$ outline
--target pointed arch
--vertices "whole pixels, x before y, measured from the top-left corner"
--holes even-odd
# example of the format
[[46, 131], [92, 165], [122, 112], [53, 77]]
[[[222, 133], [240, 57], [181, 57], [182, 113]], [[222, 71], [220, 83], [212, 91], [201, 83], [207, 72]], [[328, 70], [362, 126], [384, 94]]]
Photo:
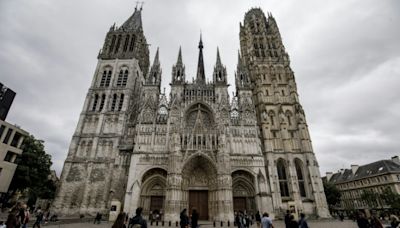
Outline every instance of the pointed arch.
[[306, 187], [305, 183], [304, 166], [303, 162], [298, 158], [295, 158], [294, 161], [296, 172], [298, 184], [300, 196], [303, 197], [307, 197]]
[[279, 184], [280, 193], [282, 197], [288, 197], [290, 196], [289, 191], [288, 182], [287, 165], [285, 160], [281, 158], [277, 160], [277, 169]]

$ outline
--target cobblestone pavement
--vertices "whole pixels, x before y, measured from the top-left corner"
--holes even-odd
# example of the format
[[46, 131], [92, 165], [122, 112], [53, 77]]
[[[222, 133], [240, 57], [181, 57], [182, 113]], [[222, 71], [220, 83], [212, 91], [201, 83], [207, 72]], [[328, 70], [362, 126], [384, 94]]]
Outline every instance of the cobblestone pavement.
[[[320, 228], [318, 227], [325, 228], [357, 228], [357, 226], [355, 222], [347, 220], [342, 222], [333, 220], [328, 220], [330, 221], [310, 221], [308, 222], [310, 227], [313, 228]], [[47, 224], [41, 227], [56, 228], [110, 228], [113, 224], [111, 223], [104, 222], [100, 224], [99, 225], [90, 223], [81, 223], [67, 224], [55, 225], [51, 224]], [[283, 221], [275, 221], [274, 224], [275, 228], [284, 228], [284, 224]], [[201, 225], [202, 228], [211, 227], [209, 228], [213, 227], [211, 223], [207, 223], [209, 224], [205, 224]], [[156, 228], [156, 227], [163, 228], [160, 226], [149, 226], [147, 227]], [[252, 228], [256, 228], [256, 225], [253, 225]], [[175, 228], [175, 226], [171, 226], [171, 228]], [[168, 228], [168, 225], [163, 227]], [[219, 227], [221, 226], [217, 226], [217, 228]]]

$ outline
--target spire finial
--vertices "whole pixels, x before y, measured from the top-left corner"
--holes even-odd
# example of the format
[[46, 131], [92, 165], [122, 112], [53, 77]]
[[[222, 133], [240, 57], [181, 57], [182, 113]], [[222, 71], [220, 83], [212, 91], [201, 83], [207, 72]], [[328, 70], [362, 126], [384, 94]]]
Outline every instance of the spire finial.
[[217, 65], [221, 65], [220, 53], [219, 52], [219, 48], [217, 45], [217, 59], [216, 63]]
[[199, 49], [199, 57], [198, 61], [197, 76], [196, 78], [197, 82], [204, 83], [205, 83], [205, 74], [204, 69], [203, 52], [202, 53], [203, 46], [202, 39], [202, 35], [200, 32], [200, 36]]
[[199, 49], [201, 49], [203, 48], [202, 36], [202, 33], [200, 29], [200, 36], [199, 47], [198, 45]]
[[157, 47], [157, 49], [153, 64], [153, 65], [158, 64], [159, 64], [159, 47]]
[[177, 64], [182, 64], [182, 58], [181, 47], [180, 45], [178, 55]]

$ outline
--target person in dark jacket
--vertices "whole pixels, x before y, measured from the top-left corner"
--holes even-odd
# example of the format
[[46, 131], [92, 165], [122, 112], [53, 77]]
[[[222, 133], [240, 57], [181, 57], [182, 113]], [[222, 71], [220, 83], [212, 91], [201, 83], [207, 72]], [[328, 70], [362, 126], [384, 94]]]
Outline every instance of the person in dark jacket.
[[197, 228], [198, 226], [198, 221], [199, 215], [196, 210], [197, 209], [193, 209], [192, 211], [191, 222], [191, 227], [193, 228]]
[[130, 221], [129, 227], [134, 227], [136, 225], [140, 225], [141, 228], [147, 228], [147, 224], [146, 220], [142, 218], [141, 214], [143, 209], [140, 207], [136, 209], [136, 214]]
[[189, 223], [189, 219], [187, 214], [187, 210], [185, 207], [185, 210], [184, 208], [180, 214], [180, 227], [183, 228], [188, 228]]
[[20, 223], [18, 217], [17, 217], [19, 212], [19, 208], [14, 208], [9, 214], [7, 220], [5, 224], [7, 228], [18, 228], [20, 227]]
[[120, 212], [122, 213], [119, 213], [116, 220], [112, 226], [112, 228], [126, 228], [125, 221], [126, 214], [124, 212]]
[[285, 226], [287, 228], [289, 227], [290, 219], [290, 212], [291, 211], [287, 210], [284, 218]]
[[295, 220], [294, 215], [291, 214], [289, 218], [290, 220], [288, 226], [289, 224], [288, 228], [299, 228], [299, 225], [297, 221]]
[[358, 214], [357, 223], [358, 227], [361, 228], [369, 228], [369, 224], [370, 226], [369, 222], [365, 216], [365, 214], [361, 212]]
[[256, 221], [257, 225], [258, 228], [260, 228], [261, 224], [261, 216], [259, 211], [258, 210], [255, 216]]
[[299, 227], [302, 228], [309, 228], [307, 222], [305, 218], [305, 214], [303, 213], [301, 213], [300, 216], [301, 217], [299, 221]]

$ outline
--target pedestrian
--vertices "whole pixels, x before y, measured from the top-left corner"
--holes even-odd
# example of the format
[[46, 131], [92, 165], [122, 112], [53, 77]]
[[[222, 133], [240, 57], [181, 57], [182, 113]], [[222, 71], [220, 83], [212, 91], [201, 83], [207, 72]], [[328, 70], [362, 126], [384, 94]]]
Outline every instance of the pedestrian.
[[305, 214], [304, 213], [300, 213], [299, 227], [302, 228], [309, 228], [307, 222], [305, 218]]
[[272, 219], [270, 218], [268, 213], [263, 213], [263, 216], [261, 220], [262, 228], [274, 228], [272, 221]]
[[147, 228], [147, 223], [145, 219], [143, 219], [142, 214], [141, 216], [143, 208], [139, 207], [136, 210], [136, 215], [131, 219], [130, 223], [130, 227], [137, 228]]
[[198, 226], [198, 221], [199, 215], [194, 207], [192, 210], [191, 223], [191, 227], [193, 228], [197, 228]]
[[255, 216], [256, 221], [257, 225], [257, 228], [260, 228], [261, 226], [261, 216], [259, 211], [258, 210]]
[[285, 226], [287, 228], [289, 228], [290, 220], [290, 212], [291, 211], [287, 210], [284, 218]]
[[369, 224], [370, 225], [366, 217], [365, 218], [365, 214], [361, 212], [360, 211], [357, 217], [357, 224], [359, 228], [369, 228]]
[[293, 214], [292, 213], [289, 217], [289, 219], [290, 219], [288, 228], [299, 228], [299, 224], [298, 223], [295, 219]]
[[30, 217], [29, 211], [26, 204], [23, 204], [20, 211], [19, 215], [21, 227], [23, 228], [27, 228], [27, 225], [29, 221]]
[[97, 224], [95, 223], [100, 224], [102, 218], [102, 214], [99, 212], [98, 211], [94, 220], [94, 223], [92, 224]]
[[37, 211], [36, 212], [36, 220], [34, 224], [33, 223], [33, 228], [35, 228], [37, 226], [40, 228], [41, 226], [42, 220], [43, 222], [43, 217], [44, 215], [42, 209], [41, 211], [41, 207], [38, 207]]
[[240, 212], [236, 212], [235, 221], [235, 223], [238, 228], [242, 228], [241, 221]]
[[4, 221], [0, 221], [0, 228], [6, 228], [5, 224], [4, 226]]
[[189, 219], [187, 214], [187, 210], [186, 208], [182, 210], [180, 214], [180, 227], [183, 228], [188, 228], [189, 223]]
[[126, 228], [125, 221], [126, 214], [124, 212], [120, 212], [122, 213], [119, 213], [116, 220], [112, 226], [112, 228]]
[[391, 216], [390, 214], [390, 218], [391, 224], [390, 222], [391, 228], [397, 228], [399, 226], [400, 222], [398, 217], [392, 214]]
[[383, 226], [379, 219], [376, 215], [373, 215], [371, 218], [371, 228], [383, 228]]
[[5, 224], [7, 228], [18, 228], [20, 227], [20, 223], [17, 217], [17, 216], [19, 212], [19, 208], [15, 207], [14, 207], [9, 214], [7, 218], [7, 220]]
[[339, 214], [339, 218], [341, 222], [342, 221], [344, 220], [344, 216], [342, 212]]

